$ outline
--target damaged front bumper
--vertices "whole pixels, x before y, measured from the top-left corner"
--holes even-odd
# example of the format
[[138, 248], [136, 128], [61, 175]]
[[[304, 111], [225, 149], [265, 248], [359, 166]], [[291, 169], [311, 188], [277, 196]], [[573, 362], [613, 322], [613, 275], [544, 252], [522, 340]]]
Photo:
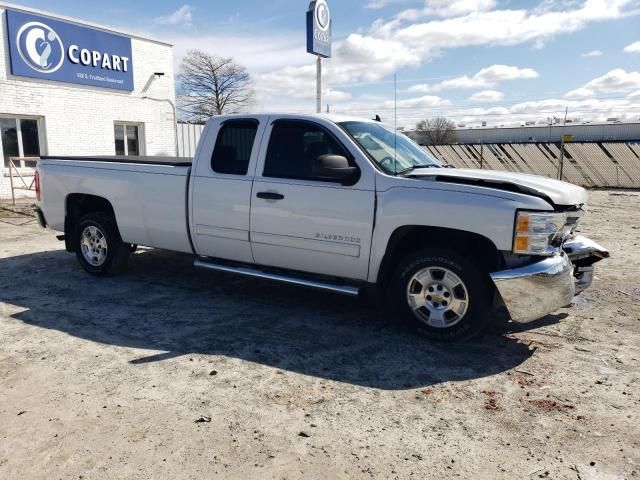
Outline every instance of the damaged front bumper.
[[609, 252], [592, 240], [578, 235], [567, 240], [558, 254], [526, 266], [490, 274], [513, 322], [526, 323], [542, 317], [571, 303], [574, 296], [589, 287], [593, 279], [595, 263], [609, 256]]

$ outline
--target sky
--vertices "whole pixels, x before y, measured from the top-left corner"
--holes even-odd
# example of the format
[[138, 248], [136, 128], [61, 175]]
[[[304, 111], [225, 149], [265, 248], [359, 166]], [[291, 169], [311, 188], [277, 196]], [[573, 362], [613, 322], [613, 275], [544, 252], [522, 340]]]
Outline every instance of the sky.
[[[387, 122], [410, 128], [421, 119], [444, 115], [460, 125], [515, 125], [527, 122], [546, 123], [550, 117], [563, 117], [568, 106], [568, 117], [575, 121], [598, 121], [613, 117], [623, 120], [640, 120], [640, 0], [328, 0], [333, 20], [333, 58], [324, 61], [324, 102], [332, 112], [371, 118], [378, 113]], [[197, 48], [219, 56], [232, 57], [250, 71], [256, 92], [255, 110], [299, 113], [315, 111], [315, 58], [306, 52], [305, 19], [308, 0], [181, 0], [111, 0], [107, 2], [88, 2], [84, 0], [19, 0], [15, 3], [143, 34], [174, 44], [176, 70], [187, 50]]]

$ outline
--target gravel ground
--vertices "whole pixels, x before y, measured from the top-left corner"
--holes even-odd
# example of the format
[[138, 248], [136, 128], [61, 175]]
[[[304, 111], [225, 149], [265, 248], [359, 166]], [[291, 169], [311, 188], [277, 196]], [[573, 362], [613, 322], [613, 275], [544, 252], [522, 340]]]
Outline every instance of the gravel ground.
[[304, 478], [490, 478], [619, 479], [640, 477], [640, 194], [636, 192], [595, 191], [582, 231], [611, 249], [612, 258], [601, 264], [593, 288], [576, 299], [575, 304], [527, 326], [503, 325], [465, 345], [433, 345], [383, 317], [363, 301], [227, 275], [193, 270], [191, 257], [144, 249], [133, 256], [129, 273], [111, 280], [88, 277], [50, 232], [42, 231], [29, 217], [4, 211], [0, 216], [0, 479], [63, 479]]

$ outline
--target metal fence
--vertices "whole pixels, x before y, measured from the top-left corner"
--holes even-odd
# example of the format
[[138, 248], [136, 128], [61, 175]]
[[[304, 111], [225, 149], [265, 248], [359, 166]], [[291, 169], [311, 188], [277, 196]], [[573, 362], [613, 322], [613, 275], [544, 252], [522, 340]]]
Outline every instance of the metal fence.
[[[555, 143], [527, 143], [515, 144], [511, 143], [438, 145], [424, 147], [437, 158], [458, 168], [476, 168], [534, 174], [560, 179], [586, 187], [607, 187], [640, 188], [640, 143], [622, 142], [603, 143], [568, 143], [563, 146]], [[564, 155], [560, 152], [564, 147]]]
[[204, 129], [204, 125], [202, 124], [178, 123], [177, 127], [178, 145], [178, 157], [194, 157], [198, 143]]

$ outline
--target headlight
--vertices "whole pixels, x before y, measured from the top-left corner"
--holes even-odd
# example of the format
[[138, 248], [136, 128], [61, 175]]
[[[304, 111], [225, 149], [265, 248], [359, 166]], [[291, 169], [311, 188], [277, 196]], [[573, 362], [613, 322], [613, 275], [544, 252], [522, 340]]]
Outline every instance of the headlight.
[[516, 219], [515, 234], [513, 248], [513, 252], [517, 254], [536, 255], [550, 255], [554, 254], [565, 235], [565, 227], [567, 224], [567, 215], [564, 213], [555, 213], [519, 212]]

